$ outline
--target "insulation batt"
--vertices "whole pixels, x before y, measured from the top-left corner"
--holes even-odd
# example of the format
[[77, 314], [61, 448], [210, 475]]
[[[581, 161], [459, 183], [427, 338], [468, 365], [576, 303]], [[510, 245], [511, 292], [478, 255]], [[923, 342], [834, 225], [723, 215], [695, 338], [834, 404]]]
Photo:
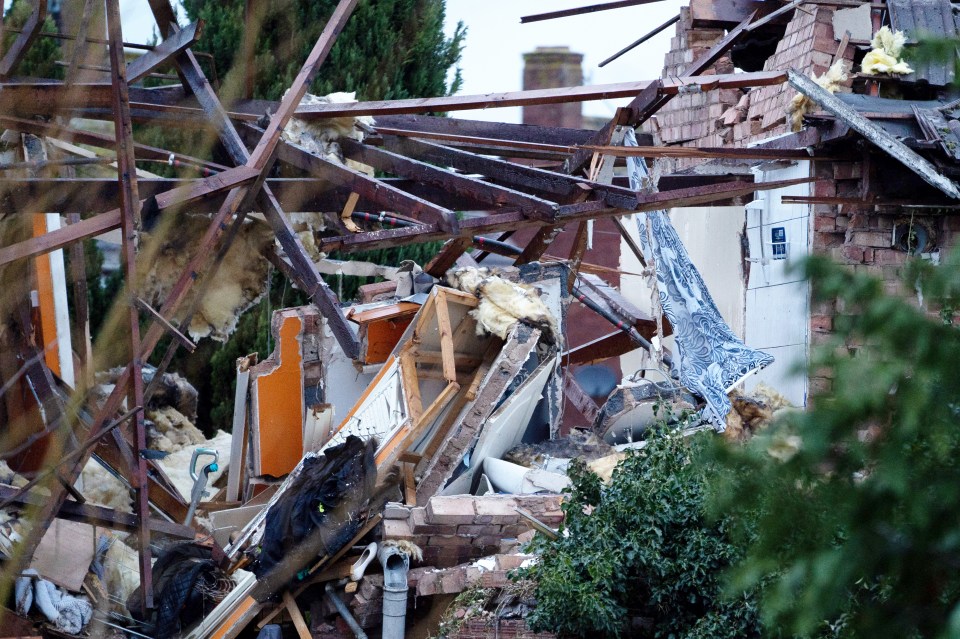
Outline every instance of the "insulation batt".
[[[375, 121], [369, 116], [356, 117], [348, 116], [319, 120], [307, 121], [292, 117], [284, 129], [281, 137], [286, 141], [293, 143], [312, 153], [343, 165], [344, 160], [337, 140], [344, 137], [359, 141], [363, 140], [365, 132], [371, 131]], [[301, 106], [324, 104], [339, 104], [356, 102], [356, 92], [336, 92], [322, 97], [306, 93], [300, 102]]]
[[477, 335], [491, 333], [505, 340], [511, 327], [520, 320], [553, 334], [557, 334], [556, 321], [541, 299], [536, 289], [528, 284], [511, 282], [493, 273], [489, 269], [468, 267], [449, 271], [446, 277], [451, 286], [476, 296], [480, 301], [478, 307], [469, 313], [478, 322]]
[[[801, 130], [803, 117], [812, 110], [815, 104], [813, 100], [801, 93], [797, 93], [787, 107], [787, 113], [792, 131], [797, 132]], [[837, 92], [848, 77], [843, 60], [838, 60], [821, 76], [812, 78], [817, 84], [832, 94]]]
[[905, 75], [913, 73], [913, 69], [901, 58], [906, 37], [902, 31], [891, 31], [889, 27], [883, 26], [875, 35], [871, 42], [872, 50], [865, 55], [861, 67], [862, 73], [866, 75], [885, 74]]
[[[308, 152], [338, 164], [342, 164], [372, 176], [374, 172], [372, 167], [344, 158], [338, 139], [347, 138], [362, 142], [366, 133], [373, 131], [374, 119], [369, 116], [354, 117], [347, 116], [318, 120], [307, 121], [292, 117], [282, 132], [282, 140], [297, 145]], [[326, 229], [322, 214], [312, 213], [290, 213], [290, 219], [304, 247], [313, 260], [321, 260], [324, 256], [317, 247], [314, 234]], [[324, 104], [339, 104], [356, 102], [356, 92], [337, 92], [322, 96], [306, 93], [300, 102], [301, 106]], [[359, 230], [347, 217], [344, 222], [350, 230], [355, 232]]]
[[[261, 255], [264, 249], [274, 241], [272, 231], [266, 223], [249, 219], [241, 228], [234, 240], [190, 324], [188, 331], [193, 340], [207, 337], [224, 342], [235, 330], [240, 315], [258, 301], [265, 290], [269, 264]], [[142, 295], [152, 306], [159, 307], [188, 263], [196, 254], [199, 243], [210, 223], [208, 217], [187, 215], [177, 222], [176, 229], [167, 235], [144, 279]], [[181, 306], [182, 310], [189, 307], [199, 287], [194, 286]]]

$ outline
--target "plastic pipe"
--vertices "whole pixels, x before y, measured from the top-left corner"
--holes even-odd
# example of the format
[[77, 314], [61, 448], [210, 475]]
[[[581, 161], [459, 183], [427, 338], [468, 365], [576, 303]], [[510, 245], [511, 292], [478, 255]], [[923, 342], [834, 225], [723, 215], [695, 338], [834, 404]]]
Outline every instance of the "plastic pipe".
[[408, 575], [410, 559], [408, 554], [396, 546], [382, 546], [378, 554], [379, 559], [383, 567], [384, 579], [383, 608], [382, 639], [404, 639], [405, 633], [405, 618], [407, 605]]
[[367, 639], [367, 636], [350, 612], [345, 604], [335, 592], [333, 582], [327, 582], [325, 586], [326, 595], [358, 639]]

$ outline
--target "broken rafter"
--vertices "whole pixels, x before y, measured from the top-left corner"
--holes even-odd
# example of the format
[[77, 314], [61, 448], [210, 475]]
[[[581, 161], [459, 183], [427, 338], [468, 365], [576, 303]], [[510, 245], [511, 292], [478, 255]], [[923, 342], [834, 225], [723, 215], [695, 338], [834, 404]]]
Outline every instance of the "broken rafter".
[[[106, 0], [106, 11], [110, 43], [109, 54], [112, 71], [114, 126], [116, 136], [118, 176], [120, 187], [122, 246], [124, 273], [127, 286], [132, 288], [137, 286], [136, 260], [140, 238], [142, 204], [138, 193], [127, 77], [127, 67], [123, 52], [119, 0]], [[153, 588], [149, 518], [149, 489], [146, 458], [138, 454], [134, 471], [134, 501], [138, 522], [140, 589], [140, 607], [144, 617], [153, 607]], [[144, 406], [141, 350], [140, 319], [136, 306], [128, 302], [129, 338], [132, 372], [129, 389], [129, 399], [134, 406]], [[132, 433], [137, 451], [146, 448], [146, 427], [142, 410], [133, 415]], [[73, 485], [86, 462], [85, 455], [71, 470], [66, 483]], [[53, 497], [57, 503], [54, 513], [62, 504], [64, 499]], [[87, 436], [95, 437], [99, 429], [93, 428]]]
[[788, 80], [790, 85], [834, 115], [890, 156], [897, 160], [928, 183], [954, 199], [960, 199], [960, 191], [954, 182], [941, 174], [934, 165], [878, 126], [865, 118], [832, 94], [804, 75], [793, 70], [788, 70]]
[[579, 15], [607, 10], [623, 8], [655, 2], [660, 0], [620, 0], [618, 1], [585, 6], [581, 7], [525, 16], [521, 17], [521, 23], [529, 23], [546, 20]]
[[[122, 210], [118, 208], [71, 225], [0, 249], [0, 265], [17, 260], [44, 254], [83, 239], [97, 236], [120, 227]], [[192, 201], [208, 197], [216, 193], [256, 178], [259, 174], [256, 170], [241, 166], [224, 172], [159, 194], [148, 204], [157, 211], [187, 205]], [[140, 205], [146, 205], [148, 201], [143, 201]]]
[[204, 24], [201, 20], [178, 31], [154, 47], [152, 51], [147, 52], [127, 65], [127, 83], [133, 83], [144, 77], [156, 69], [171, 62], [171, 59], [191, 46], [198, 40], [202, 33]]
[[584, 145], [582, 149], [617, 157], [634, 157], [657, 158], [661, 157], [682, 158], [735, 158], [758, 159], [805, 159], [830, 160], [837, 159], [820, 156], [813, 157], [808, 149], [768, 149], [752, 147], [741, 148], [733, 147], [697, 147], [675, 146], [640, 146], [636, 147]]
[[278, 148], [278, 158], [310, 174], [345, 188], [379, 204], [385, 209], [397, 212], [429, 224], [440, 224], [449, 219], [457, 219], [454, 212], [393, 187], [358, 170], [332, 161], [318, 155], [312, 154], [293, 144], [282, 141]]
[[[732, 198], [749, 196], [756, 192], [812, 182], [813, 177], [773, 182], [757, 183], [739, 181], [637, 195], [637, 202], [632, 209], [614, 208], [596, 201], [561, 206], [557, 221], [562, 224], [570, 222], [631, 213], [635, 211], [647, 211], [701, 205]], [[449, 235], [432, 225], [379, 230], [350, 235], [325, 238], [318, 242], [318, 249], [323, 252], [369, 250], [448, 239]], [[518, 212], [503, 212], [480, 217], [469, 217], [461, 220], [461, 236], [466, 237], [515, 230], [539, 223], [525, 218]]]
[[45, 20], [47, 12], [47, 0], [32, 0], [33, 7], [30, 15], [17, 37], [0, 61], [0, 80], [5, 80], [13, 74], [34, 40], [39, 35]]
[[424, 161], [451, 167], [464, 171], [483, 175], [491, 179], [506, 183], [518, 188], [530, 189], [565, 198], [564, 202], [579, 199], [585, 192], [594, 191], [611, 206], [628, 208], [635, 200], [635, 192], [623, 187], [615, 187], [537, 168], [486, 157], [428, 142], [404, 138], [386, 137], [383, 142], [386, 147], [409, 156], [418, 158]]
[[[431, 184], [497, 207], [506, 207], [517, 208], [530, 217], [546, 220], [551, 220], [556, 216], [558, 205], [547, 200], [449, 171], [388, 151], [371, 147], [349, 139], [343, 139], [340, 143], [345, 155], [353, 160], [368, 164], [379, 170], [399, 176]], [[449, 228], [445, 229], [453, 234], [457, 233], [455, 223], [448, 222]]]
[[655, 36], [680, 20], [681, 16], [679, 14], [660, 25], [614, 54], [599, 63], [597, 67], [603, 67], [613, 61]]
[[[386, 101], [306, 105], [297, 108], [296, 117], [305, 120], [348, 116], [421, 113], [516, 106], [562, 103], [632, 97], [650, 85], [651, 80], [627, 83], [546, 89], [475, 95], [422, 98]], [[680, 79], [664, 81], [662, 91], [666, 95], [675, 95], [683, 91], [705, 91], [729, 88], [743, 88], [781, 84], [786, 78], [786, 73], [781, 71], [763, 71], [759, 72], [699, 76], [691, 74]]]

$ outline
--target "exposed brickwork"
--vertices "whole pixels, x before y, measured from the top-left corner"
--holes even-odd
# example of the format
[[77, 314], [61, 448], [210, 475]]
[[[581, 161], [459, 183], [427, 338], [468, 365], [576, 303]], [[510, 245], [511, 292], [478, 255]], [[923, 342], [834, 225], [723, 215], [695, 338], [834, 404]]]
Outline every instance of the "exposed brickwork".
[[[666, 105], [656, 116], [660, 136], [664, 144], [688, 146], [745, 146], [752, 142], [787, 132], [786, 109], [795, 94], [788, 86], [757, 87], [749, 92], [733, 89], [678, 96]], [[774, 54], [765, 62], [764, 71], [794, 69], [804, 73], [820, 75], [833, 63], [838, 47], [832, 28], [833, 8], [810, 6], [794, 13]], [[723, 30], [693, 28], [688, 8], [684, 8], [664, 64], [663, 78], [677, 78], [689, 64], [724, 36]], [[734, 68], [728, 57], [722, 57], [708, 73], [732, 73]], [[700, 163], [700, 160], [674, 159], [674, 171]], [[852, 60], [854, 47], [847, 47], [845, 59]]]
[[482, 619], [472, 619], [467, 622], [456, 632], [450, 635], [448, 639], [486, 639], [490, 637], [497, 637], [501, 639], [555, 639], [556, 635], [549, 633], [533, 633], [522, 619], [501, 619], [490, 621]]
[[[398, 504], [387, 505], [392, 517], [383, 521], [383, 539], [406, 540], [415, 542], [423, 551], [425, 564], [441, 568], [453, 566], [472, 559], [501, 552], [505, 540], [515, 539], [531, 530], [529, 522], [518, 514], [514, 508], [519, 507], [529, 512], [547, 525], [556, 526], [562, 522], [563, 514], [561, 509], [562, 497], [558, 495], [533, 495], [513, 496], [489, 495], [478, 497], [464, 495], [460, 496], [435, 496], [429, 500], [426, 507], [408, 507]], [[408, 514], [404, 519], [400, 517], [403, 510]]]
[[[528, 90], [577, 86], [583, 83], [582, 64], [583, 54], [571, 52], [568, 47], [539, 47], [533, 52], [524, 54], [523, 90]], [[562, 103], [526, 106], [522, 107], [522, 122], [526, 124], [555, 127], [582, 128], [583, 122], [581, 105], [578, 101]]]

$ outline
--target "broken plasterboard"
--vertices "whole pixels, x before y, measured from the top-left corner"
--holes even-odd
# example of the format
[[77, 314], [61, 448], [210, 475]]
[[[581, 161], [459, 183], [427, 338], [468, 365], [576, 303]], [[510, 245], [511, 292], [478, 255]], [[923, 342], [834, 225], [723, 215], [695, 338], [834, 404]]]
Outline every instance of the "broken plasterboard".
[[96, 531], [94, 527], [84, 523], [55, 519], [44, 534], [30, 564], [42, 577], [71, 592], [79, 592], [96, 552]]
[[541, 363], [530, 377], [525, 380], [496, 410], [486, 421], [482, 428], [477, 443], [469, 454], [469, 467], [449, 484], [439, 493], [443, 495], [469, 494], [472, 488], [473, 478], [477, 472], [483, 472], [485, 459], [489, 458], [500, 459], [504, 453], [521, 443], [524, 434], [539, 403], [543, 396], [546, 385], [552, 374], [556, 373], [558, 363], [556, 358], [550, 358]]

